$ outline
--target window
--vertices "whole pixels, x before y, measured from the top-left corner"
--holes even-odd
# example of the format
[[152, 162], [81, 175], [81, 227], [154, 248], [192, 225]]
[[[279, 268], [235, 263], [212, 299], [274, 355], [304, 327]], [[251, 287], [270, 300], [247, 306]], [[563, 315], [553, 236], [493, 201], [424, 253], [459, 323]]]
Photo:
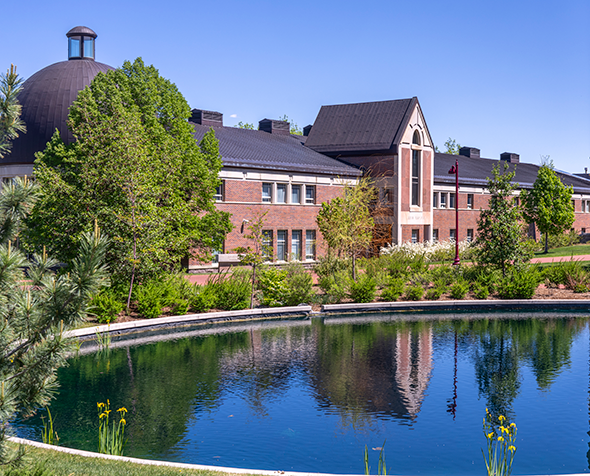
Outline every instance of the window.
[[438, 192], [434, 192], [433, 195], [433, 208], [438, 208]]
[[316, 234], [315, 230], [306, 230], [306, 255], [305, 260], [315, 260], [316, 240]]
[[473, 229], [467, 229], [467, 238], [466, 238], [468, 242], [472, 242], [474, 237], [474, 233]]
[[84, 57], [87, 58], [94, 58], [93, 45], [94, 47], [94, 39], [86, 37], [84, 37], [83, 46], [84, 44]]
[[285, 184], [277, 184], [277, 195], [276, 202], [279, 203], [286, 203], [287, 191], [287, 185]]
[[514, 200], [514, 202], [517, 207], [520, 206], [520, 201], [519, 197], [515, 197]]
[[71, 58], [80, 58], [81, 56], [81, 38], [79, 37], [70, 37], [68, 43], [68, 57]]
[[411, 242], [414, 243], [418, 243], [419, 241], [419, 230], [417, 229], [412, 229]]
[[467, 208], [469, 209], [473, 209], [474, 197], [474, 195], [472, 194], [467, 194]]
[[433, 229], [432, 240], [432, 241], [436, 242], [438, 241], [439, 231], [438, 229]]
[[294, 260], [301, 260], [301, 230], [293, 230], [291, 240], [291, 258]]
[[263, 230], [262, 242], [263, 250], [263, 254], [266, 259], [272, 261], [273, 257], [273, 230]]
[[456, 197], [455, 193], [450, 193], [449, 196], [449, 208], [451, 209], [455, 209], [456, 207], [456, 200], [455, 202]]
[[215, 193], [214, 197], [215, 201], [219, 202], [223, 201], [224, 182], [222, 180], [221, 184], [216, 187]]
[[277, 230], [277, 260], [282, 261], [287, 261], [286, 250], [286, 246], [287, 230]]
[[456, 239], [456, 229], [450, 229], [450, 240], [455, 241]]
[[447, 194], [445, 193], [441, 193], [440, 196], [440, 208], [446, 208], [447, 198]]
[[305, 187], [305, 192], [306, 194], [305, 199], [305, 203], [308, 204], [315, 204], [315, 197], [316, 195], [315, 190], [315, 186], [307, 185]]
[[412, 166], [411, 189], [411, 204], [416, 206], [420, 206], [420, 182], [421, 154], [419, 150], [412, 150]]
[[581, 234], [585, 234], [586, 232], [586, 228], [581, 228]]
[[301, 202], [301, 185], [292, 185], [291, 188], [291, 203], [296, 204], [300, 204]]
[[270, 183], [263, 183], [262, 186], [262, 202], [267, 203], [273, 202], [272, 201], [272, 184]]
[[384, 189], [383, 192], [383, 198], [384, 202], [389, 204], [393, 203], [393, 190], [391, 189]]

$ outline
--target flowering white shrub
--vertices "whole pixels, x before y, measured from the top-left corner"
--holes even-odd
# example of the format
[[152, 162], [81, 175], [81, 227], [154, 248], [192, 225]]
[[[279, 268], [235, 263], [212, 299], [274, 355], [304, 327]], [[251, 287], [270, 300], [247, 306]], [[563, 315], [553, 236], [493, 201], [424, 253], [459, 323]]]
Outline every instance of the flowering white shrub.
[[[406, 242], [398, 245], [394, 244], [390, 244], [380, 250], [380, 255], [386, 255], [401, 254], [410, 258], [424, 257], [426, 260], [435, 261], [454, 258], [455, 248], [455, 240], [447, 241], [428, 241], [420, 243], [416, 243]], [[469, 248], [473, 246], [472, 242], [466, 240], [459, 242], [459, 252], [463, 256]]]

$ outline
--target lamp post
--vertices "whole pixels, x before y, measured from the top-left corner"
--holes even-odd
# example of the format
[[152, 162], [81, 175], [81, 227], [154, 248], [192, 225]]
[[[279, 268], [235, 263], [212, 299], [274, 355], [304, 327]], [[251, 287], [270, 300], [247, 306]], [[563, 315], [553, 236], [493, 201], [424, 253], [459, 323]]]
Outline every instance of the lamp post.
[[460, 264], [459, 251], [459, 209], [458, 205], [459, 197], [459, 192], [458, 169], [458, 159], [456, 159], [455, 165], [451, 167], [448, 173], [451, 174], [455, 174], [456, 189], [455, 198], [455, 219], [456, 223], [455, 234], [455, 258], [453, 264], [455, 266]]

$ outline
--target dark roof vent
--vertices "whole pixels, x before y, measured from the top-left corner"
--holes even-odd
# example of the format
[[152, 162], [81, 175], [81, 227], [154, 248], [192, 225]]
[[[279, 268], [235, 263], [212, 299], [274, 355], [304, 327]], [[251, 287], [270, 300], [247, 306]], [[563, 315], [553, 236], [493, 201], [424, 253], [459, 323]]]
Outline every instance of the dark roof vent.
[[471, 158], [480, 158], [480, 149], [475, 148], [471, 147], [461, 147], [459, 151], [459, 155]]
[[303, 134], [304, 136], [308, 136], [313, 126], [314, 125], [308, 125], [303, 128]]
[[505, 152], [500, 155], [500, 159], [506, 161], [510, 163], [519, 163], [519, 155], [517, 154]]
[[223, 114], [218, 112], [201, 110], [197, 109], [192, 109], [192, 115], [190, 121], [194, 123], [206, 126], [217, 127], [223, 127]]
[[284, 135], [290, 135], [290, 123], [285, 121], [264, 119], [259, 122], [259, 130], [273, 134]]

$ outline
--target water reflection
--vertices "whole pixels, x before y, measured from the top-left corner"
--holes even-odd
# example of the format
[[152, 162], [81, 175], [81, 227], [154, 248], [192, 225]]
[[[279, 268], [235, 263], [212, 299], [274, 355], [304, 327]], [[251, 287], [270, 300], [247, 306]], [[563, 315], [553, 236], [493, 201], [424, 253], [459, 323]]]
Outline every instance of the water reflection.
[[[388, 317], [373, 322], [316, 320], [281, 326], [269, 323], [234, 333], [214, 334], [119, 349], [73, 359], [67, 369], [60, 370], [61, 394], [51, 406], [62, 445], [94, 450], [97, 421], [95, 412], [96, 402], [109, 398], [114, 406], [125, 406], [131, 411], [128, 419], [129, 455], [208, 463], [210, 448], [228, 444], [228, 431], [241, 442], [267, 441], [251, 462], [223, 462], [235, 466], [264, 468], [273, 452], [272, 442], [296, 435], [292, 421], [302, 417], [306, 433], [294, 447], [307, 440], [318, 448], [297, 448], [305, 455], [316, 451], [330, 462], [349, 459], [352, 446], [361, 457], [366, 435], [378, 435], [380, 444], [395, 428], [413, 431], [425, 443], [443, 428], [448, 438], [464, 438], [466, 420], [480, 422], [482, 414], [477, 398], [495, 414], [503, 414], [519, 422], [515, 403], [523, 392], [531, 392], [525, 375], [531, 375], [535, 393], [548, 394], [564, 369], [570, 368], [573, 341], [586, 325], [586, 319], [505, 319], [416, 322], [398, 322]], [[18, 430], [25, 436], [39, 437], [40, 420], [34, 419]], [[325, 467], [293, 467], [299, 470], [357, 472], [329, 464]], [[408, 434], [403, 433], [391, 451], [419, 451], [403, 443]], [[439, 458], [454, 458], [445, 447]], [[288, 412], [300, 412], [286, 423]], [[419, 417], [427, 405], [429, 418]], [[274, 433], [270, 428], [278, 423], [283, 426]], [[590, 449], [584, 462], [590, 469]], [[242, 419], [240, 423], [227, 423], [229, 418]], [[281, 455], [281, 462], [291, 457], [289, 452]], [[301, 455], [293, 453], [293, 461], [301, 461]], [[590, 387], [586, 401], [590, 412]]]

